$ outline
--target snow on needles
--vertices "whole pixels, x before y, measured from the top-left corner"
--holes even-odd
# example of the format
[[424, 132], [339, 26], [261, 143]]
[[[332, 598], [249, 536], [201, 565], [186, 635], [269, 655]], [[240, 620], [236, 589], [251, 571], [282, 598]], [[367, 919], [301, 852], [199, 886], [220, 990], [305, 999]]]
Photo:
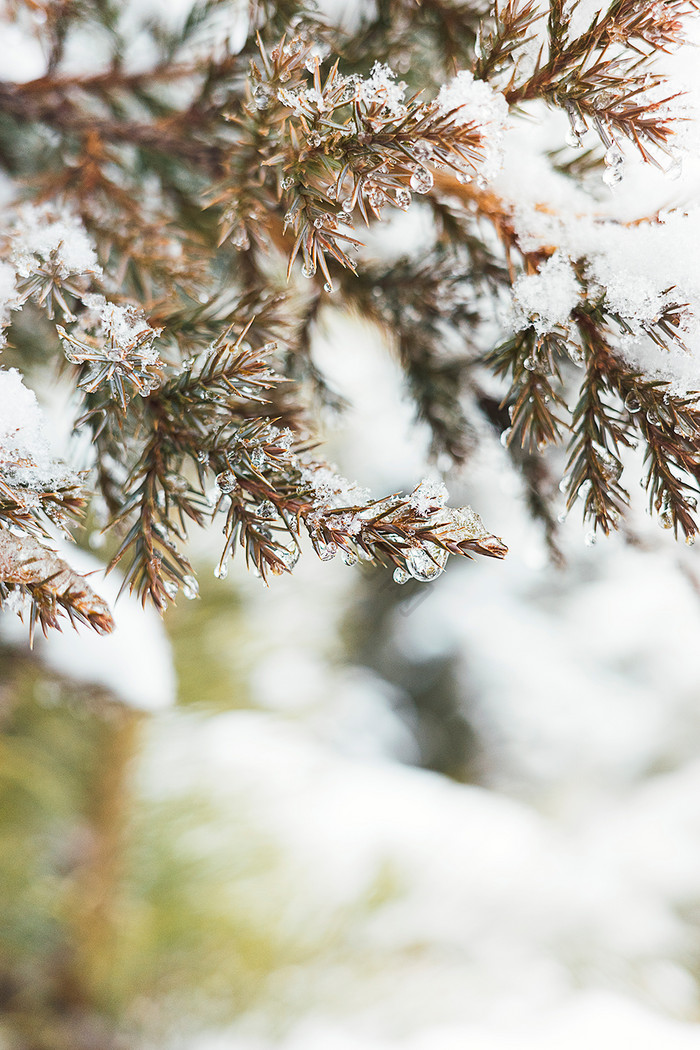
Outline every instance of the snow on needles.
[[0, 370], [0, 403], [2, 410], [0, 417], [0, 462], [5, 478], [11, 483], [26, 489], [42, 490], [58, 483], [78, 480], [69, 469], [54, 458], [45, 429], [44, 419], [34, 393], [24, 385], [21, 375], [17, 369]]
[[556, 252], [541, 268], [537, 274], [519, 276], [513, 287], [514, 320], [516, 329], [521, 329], [532, 325], [539, 336], [545, 334], [557, 327], [567, 323], [573, 310], [579, 302], [581, 290], [574, 270], [569, 259], [560, 252]]
[[79, 274], [101, 272], [93, 245], [79, 218], [71, 213], [67, 208], [58, 208], [51, 204], [34, 205], [26, 204], [18, 209], [12, 238], [13, 260], [19, 276], [26, 277], [36, 271], [38, 265], [53, 261], [57, 266], [61, 277]]
[[442, 87], [437, 98], [439, 110], [445, 114], [449, 114], [456, 125], [474, 124], [482, 130], [482, 159], [479, 165], [480, 175], [486, 179], [493, 178], [502, 167], [503, 136], [509, 113], [508, 104], [503, 94], [495, 90], [484, 81], [475, 80], [471, 72], [465, 70], [459, 72], [454, 79]]

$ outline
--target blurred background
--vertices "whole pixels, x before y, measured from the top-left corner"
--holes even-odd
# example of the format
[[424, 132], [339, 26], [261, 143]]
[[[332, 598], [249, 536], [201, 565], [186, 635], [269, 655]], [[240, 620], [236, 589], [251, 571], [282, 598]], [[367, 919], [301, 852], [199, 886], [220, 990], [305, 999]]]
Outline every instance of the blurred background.
[[[386, 572], [303, 557], [293, 575], [264, 586], [236, 561], [225, 581], [213, 578], [220, 536], [193, 537], [201, 587], [198, 600], [180, 602], [164, 622], [126, 597], [116, 604], [117, 632], [107, 639], [67, 631], [26, 647], [26, 628], [5, 613], [0, 620], [0, 1050], [531, 1050], [689, 1050], [700, 1047], [700, 564], [697, 552], [677, 544], [646, 517], [640, 489], [629, 535], [592, 543], [575, 514], [561, 524], [561, 558], [554, 562], [496, 434], [482, 434], [478, 455], [448, 481], [452, 505], [473, 504], [511, 550], [506, 562], [455, 563], [434, 583], [397, 585]], [[330, 307], [320, 314], [314, 338], [315, 365], [349, 406], [344, 414], [318, 416], [330, 460], [378, 493], [410, 488], [430, 473], [428, 433], [415, 423], [398, 366], [378, 331]], [[623, 211], [697, 199], [700, 166], [691, 156], [680, 184], [633, 168], [623, 185]], [[120, 581], [101, 577], [100, 536], [87, 533], [74, 563], [112, 601]], [[60, 435], [70, 390], [54, 383], [38, 392]], [[39, 75], [13, 43], [17, 79]], [[675, 57], [689, 76], [698, 52]], [[406, 219], [419, 234], [423, 215], [417, 206]]]

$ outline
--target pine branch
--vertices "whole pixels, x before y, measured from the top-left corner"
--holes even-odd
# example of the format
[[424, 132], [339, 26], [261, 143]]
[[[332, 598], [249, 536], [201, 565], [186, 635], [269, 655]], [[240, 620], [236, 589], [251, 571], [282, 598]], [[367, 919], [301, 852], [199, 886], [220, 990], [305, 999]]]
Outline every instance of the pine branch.
[[31, 642], [37, 622], [45, 635], [49, 628], [61, 628], [61, 615], [66, 615], [73, 627], [83, 623], [101, 634], [108, 633], [114, 628], [113, 620], [105, 603], [91, 588], [84, 578], [72, 570], [64, 560], [30, 536], [19, 537], [0, 529], [0, 608], [5, 606], [28, 618]]

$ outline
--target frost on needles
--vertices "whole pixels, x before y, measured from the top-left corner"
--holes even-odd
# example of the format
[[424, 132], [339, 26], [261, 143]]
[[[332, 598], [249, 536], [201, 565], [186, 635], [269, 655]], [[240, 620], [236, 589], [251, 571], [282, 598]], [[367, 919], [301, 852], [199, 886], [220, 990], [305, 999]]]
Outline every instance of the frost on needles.
[[[646, 453], [643, 482], [661, 524], [692, 542], [697, 532], [696, 496], [700, 478], [698, 215], [688, 210], [622, 219], [614, 207], [633, 157], [677, 174], [685, 105], [660, 72], [659, 55], [679, 48], [696, 3], [566, 0], [418, 5], [400, 0], [380, 16], [365, 9], [350, 28], [325, 22], [302, 4], [254, 2], [235, 46], [217, 4], [201, 3], [177, 29], [143, 23], [151, 46], [131, 55], [125, 27], [102, 5], [64, 5], [52, 19], [34, 19], [32, 4], [17, 3], [2, 14], [49, 56], [44, 76], [25, 82], [0, 82], [0, 157], [5, 205], [0, 222], [0, 324], [4, 361], [0, 376], [0, 603], [48, 629], [62, 614], [109, 631], [111, 616], [83, 578], [52, 550], [52, 539], [84, 520], [103, 532], [124, 586], [162, 610], [181, 593], [194, 598], [198, 585], [187, 555], [187, 532], [214, 519], [223, 532], [219, 577], [238, 548], [261, 578], [293, 570], [305, 536], [319, 558], [382, 563], [398, 581], [434, 579], [451, 555], [504, 557], [506, 548], [472, 508], [449, 508], [443, 483], [426, 479], [407, 494], [372, 495], [328, 466], [316, 451], [309, 408], [333, 399], [310, 354], [314, 328], [322, 309], [357, 312], [382, 329], [399, 357], [418, 416], [429, 424], [435, 462], [467, 468], [482, 444], [502, 439], [555, 550], [557, 481], [595, 531], [623, 527], [629, 498], [624, 450], [640, 442]], [[31, 388], [59, 372], [74, 391], [74, 429], [91, 455], [71, 468], [54, 460]], [[113, 59], [81, 73], [72, 44], [90, 32], [112, 41]], [[412, 243], [401, 216], [418, 207], [431, 228], [427, 241]], [[401, 250], [363, 247], [363, 229], [383, 223]], [[560, 128], [560, 147], [548, 153], [532, 128]]]

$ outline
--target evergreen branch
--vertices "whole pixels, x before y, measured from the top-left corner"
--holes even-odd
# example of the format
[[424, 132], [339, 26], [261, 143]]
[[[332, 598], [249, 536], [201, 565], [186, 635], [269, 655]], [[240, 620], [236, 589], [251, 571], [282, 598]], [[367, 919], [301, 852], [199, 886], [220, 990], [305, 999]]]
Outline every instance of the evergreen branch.
[[63, 559], [30, 536], [17, 537], [2, 528], [0, 532], [0, 607], [7, 606], [23, 616], [28, 615], [30, 642], [33, 638], [35, 624], [39, 624], [44, 634], [51, 628], [61, 628], [61, 614], [67, 616], [72, 625], [85, 624], [101, 634], [108, 633], [113, 629], [114, 624], [108, 608], [102, 599], [90, 587], [83, 576], [76, 573]]

